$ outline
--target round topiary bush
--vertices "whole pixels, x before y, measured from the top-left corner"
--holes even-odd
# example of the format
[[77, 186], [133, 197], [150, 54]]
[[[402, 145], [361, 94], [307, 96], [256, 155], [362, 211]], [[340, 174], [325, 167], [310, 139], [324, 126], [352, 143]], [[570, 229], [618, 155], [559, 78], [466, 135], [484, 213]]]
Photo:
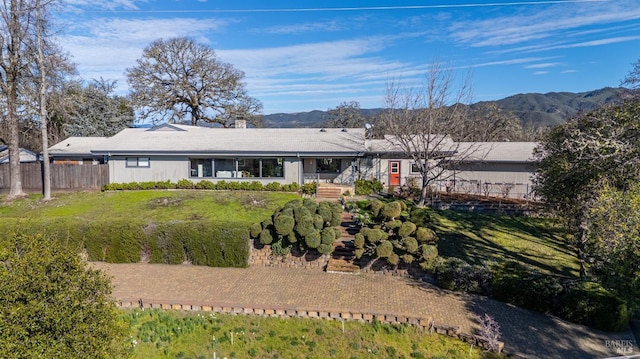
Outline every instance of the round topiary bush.
[[308, 248], [315, 249], [319, 247], [321, 243], [321, 234], [318, 232], [312, 232], [303, 238], [305, 238], [305, 243]]
[[264, 229], [260, 232], [259, 239], [261, 244], [267, 245], [272, 243], [273, 241], [273, 237], [270, 230], [268, 229]]
[[294, 213], [294, 217], [296, 221], [299, 221], [301, 217], [311, 215], [311, 212], [306, 207], [302, 206], [298, 207], [294, 207], [293, 209]]
[[400, 261], [400, 257], [395, 253], [391, 253], [386, 259], [389, 264], [396, 266], [398, 265]]
[[383, 242], [379, 244], [376, 248], [376, 253], [377, 257], [382, 258], [387, 258], [393, 254], [393, 246], [391, 242], [387, 241], [383, 241]]
[[295, 199], [288, 202], [284, 205], [284, 208], [292, 208], [299, 207], [303, 205], [303, 200], [301, 199]]
[[384, 206], [380, 212], [381, 216], [387, 219], [391, 219], [392, 220], [400, 216], [402, 212], [402, 207], [399, 201], [395, 201], [385, 204]]
[[415, 261], [415, 257], [413, 255], [406, 253], [408, 254], [402, 254], [404, 255], [400, 256], [400, 260], [404, 263], [409, 264], [413, 263]]
[[385, 227], [389, 230], [395, 230], [401, 227], [402, 225], [402, 221], [398, 220], [392, 220], [394, 221], [389, 221], [385, 223]]
[[416, 230], [417, 226], [414, 223], [410, 222], [404, 222], [398, 230], [398, 235], [402, 238], [411, 236]]
[[323, 202], [318, 206], [317, 213], [323, 218], [323, 222], [330, 223], [333, 216], [333, 214], [330, 207], [326, 205], [323, 204], [329, 202]]
[[255, 239], [259, 237], [262, 230], [262, 225], [259, 223], [253, 223], [250, 227], [250, 237], [253, 239]]
[[374, 217], [378, 217], [380, 214], [380, 210], [384, 207], [384, 203], [382, 201], [375, 199], [371, 201], [370, 201], [367, 208], [371, 210]]
[[388, 234], [384, 231], [380, 229], [370, 229], [364, 233], [366, 240], [371, 243], [377, 243], [383, 240], [389, 239], [388, 238]]
[[282, 214], [275, 217], [273, 221], [274, 227], [277, 234], [283, 236], [288, 235], [292, 233], [295, 225], [295, 221], [294, 217]]
[[428, 228], [423, 227], [419, 227], [416, 231], [416, 238], [420, 243], [424, 243], [435, 244], [438, 240], [436, 233], [432, 230]]
[[315, 213], [317, 210], [318, 205], [317, 204], [314, 199], [308, 198], [307, 198], [303, 200], [303, 206], [307, 208], [310, 212], [311, 213]]
[[333, 249], [332, 245], [324, 244], [320, 244], [318, 248], [317, 249], [320, 254], [329, 254], [331, 253]]
[[421, 247], [423, 260], [424, 259], [428, 261], [429, 261], [433, 260], [438, 257], [438, 251], [437, 246], [433, 245], [422, 245]]
[[322, 217], [318, 214], [315, 214], [311, 215], [313, 219], [314, 227], [315, 228], [319, 230], [323, 229], [325, 223]]
[[405, 238], [404, 239], [404, 244], [406, 251], [412, 254], [415, 254], [418, 250], [419, 246], [418, 242], [415, 238], [411, 237], [407, 237]]
[[338, 239], [342, 237], [342, 232], [339, 228], [335, 227], [330, 227], [333, 228], [334, 234], [334, 239]]
[[354, 238], [354, 245], [356, 249], [362, 249], [364, 248], [365, 240], [365, 236], [361, 233], [357, 233]]
[[315, 228], [313, 218], [312, 216], [305, 216], [300, 218], [300, 220], [296, 223], [294, 228], [295, 230], [300, 236], [305, 237], [310, 234], [317, 231]]
[[335, 233], [332, 227], [325, 227], [321, 232], [321, 242], [324, 244], [333, 244], [335, 240]]

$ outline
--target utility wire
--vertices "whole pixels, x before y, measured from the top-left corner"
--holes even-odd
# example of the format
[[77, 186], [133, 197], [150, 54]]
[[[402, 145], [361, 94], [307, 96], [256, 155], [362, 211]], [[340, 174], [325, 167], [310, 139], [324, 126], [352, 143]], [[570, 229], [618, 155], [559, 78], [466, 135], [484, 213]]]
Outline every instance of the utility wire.
[[612, 0], [544, 0], [542, 1], [525, 1], [478, 3], [456, 4], [416, 5], [390, 6], [358, 7], [342, 7], [320, 8], [290, 8], [242, 9], [204, 9], [182, 10], [84, 10], [84, 12], [135, 13], [270, 13], [315, 12], [361, 11], [378, 11], [401, 10], [419, 10], [436, 9], [459, 8], [493, 7], [514, 6], [548, 5], [557, 4], [609, 2]]

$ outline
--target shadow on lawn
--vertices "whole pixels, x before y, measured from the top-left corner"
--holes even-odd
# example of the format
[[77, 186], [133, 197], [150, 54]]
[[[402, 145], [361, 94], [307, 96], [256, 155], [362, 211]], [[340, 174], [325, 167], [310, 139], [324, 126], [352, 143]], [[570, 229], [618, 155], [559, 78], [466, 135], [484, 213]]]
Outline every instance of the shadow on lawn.
[[[495, 261], [514, 260], [532, 267], [541, 271], [569, 277], [577, 276], [577, 265], [575, 261], [575, 255], [562, 239], [566, 234], [562, 227], [549, 220], [539, 218], [490, 215], [445, 210], [437, 212], [440, 219], [438, 234], [440, 238], [438, 245], [439, 253], [444, 256], [461, 258], [471, 264], [480, 264], [486, 261]], [[525, 242], [509, 244], [504, 241], [524, 241]], [[519, 247], [524, 249], [518, 252]]]

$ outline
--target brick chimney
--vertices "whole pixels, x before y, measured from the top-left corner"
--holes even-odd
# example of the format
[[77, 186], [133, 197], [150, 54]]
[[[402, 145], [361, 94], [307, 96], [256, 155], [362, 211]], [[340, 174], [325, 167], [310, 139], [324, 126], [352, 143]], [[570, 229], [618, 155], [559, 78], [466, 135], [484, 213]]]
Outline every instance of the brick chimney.
[[237, 118], [234, 123], [234, 127], [238, 129], [240, 128], [244, 129], [247, 127], [246, 122], [246, 120], [242, 118]]

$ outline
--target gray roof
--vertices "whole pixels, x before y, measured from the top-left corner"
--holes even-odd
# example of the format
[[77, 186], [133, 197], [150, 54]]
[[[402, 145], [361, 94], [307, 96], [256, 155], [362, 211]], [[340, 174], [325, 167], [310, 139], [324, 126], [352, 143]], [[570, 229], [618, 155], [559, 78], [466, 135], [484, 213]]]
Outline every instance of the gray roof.
[[364, 138], [365, 130], [357, 128], [340, 129], [332, 128], [323, 129], [317, 128], [248, 128], [244, 129], [228, 128], [212, 128], [181, 125], [166, 125], [151, 129], [131, 128], [123, 130], [103, 143], [93, 147], [93, 152], [99, 154], [201, 154], [232, 155], [238, 154], [247, 155], [304, 155], [321, 154], [341, 156], [354, 156], [364, 152]]
[[459, 142], [459, 152], [470, 154], [463, 160], [467, 161], [498, 162], [534, 162], [533, 156], [533, 152], [538, 143], [536, 142]]
[[108, 137], [70, 137], [49, 148], [49, 155], [53, 157], [62, 156], [92, 156], [92, 150], [107, 141]]
[[[32, 162], [36, 162], [40, 160], [40, 157], [35, 153], [29, 150], [23, 148], [19, 148], [20, 158], [20, 162], [23, 163]], [[0, 164], [9, 163], [10, 158], [9, 154], [9, 150], [8, 146], [0, 145]]]

